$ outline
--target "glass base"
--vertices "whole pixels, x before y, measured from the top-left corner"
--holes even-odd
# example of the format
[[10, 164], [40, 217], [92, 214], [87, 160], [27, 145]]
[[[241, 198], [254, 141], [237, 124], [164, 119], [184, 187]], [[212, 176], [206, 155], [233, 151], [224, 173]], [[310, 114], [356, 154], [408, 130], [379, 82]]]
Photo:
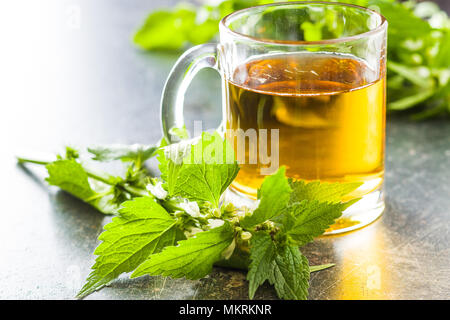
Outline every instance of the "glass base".
[[[346, 209], [340, 218], [336, 220], [335, 224], [330, 227], [323, 235], [330, 235], [343, 233], [355, 230], [366, 226], [374, 221], [383, 214], [385, 207], [383, 191], [383, 187], [381, 184], [378, 188], [365, 195], [357, 202]], [[237, 207], [248, 206], [246, 207], [252, 208], [256, 205], [256, 201], [248, 196], [233, 189], [229, 188], [225, 193], [224, 201], [230, 202]]]

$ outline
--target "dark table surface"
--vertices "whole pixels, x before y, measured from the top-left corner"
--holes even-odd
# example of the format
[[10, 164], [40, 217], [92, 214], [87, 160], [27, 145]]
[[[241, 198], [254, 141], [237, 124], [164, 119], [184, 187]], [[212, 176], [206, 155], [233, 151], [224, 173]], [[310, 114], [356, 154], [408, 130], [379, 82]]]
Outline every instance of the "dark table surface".
[[[169, 1], [110, 0], [78, 1], [19, 1], [3, 1], [0, 7], [0, 34], [2, 39], [0, 117], [1, 156], [0, 265], [0, 299], [71, 299], [81, 287], [94, 260], [93, 251], [98, 244], [97, 237], [110, 219], [67, 194], [48, 187], [43, 181], [44, 173], [33, 167], [28, 171], [16, 165], [14, 155], [32, 152], [59, 152], [64, 144], [79, 146], [107, 143], [152, 143], [160, 139], [159, 100], [165, 79], [178, 53], [145, 53], [133, 47], [129, 38], [151, 9], [169, 5]], [[403, 118], [389, 117], [387, 127], [386, 211], [382, 218], [364, 229], [342, 236], [320, 238], [306, 248], [305, 253], [313, 264], [335, 262], [337, 267], [311, 275], [310, 299], [365, 299], [376, 298], [399, 299], [445, 299], [450, 297], [450, 120], [437, 120], [415, 123]], [[225, 299], [246, 298], [248, 289], [244, 272], [215, 268], [211, 276], [198, 281], [176, 280], [160, 277], [147, 277], [131, 280], [124, 276], [87, 299]], [[220, 116], [220, 79], [214, 72], [204, 71], [196, 78], [187, 95], [186, 114], [200, 116], [211, 127], [218, 125]], [[277, 298], [268, 285], [257, 292], [257, 298]], [[80, 20], [72, 20], [78, 12]]]

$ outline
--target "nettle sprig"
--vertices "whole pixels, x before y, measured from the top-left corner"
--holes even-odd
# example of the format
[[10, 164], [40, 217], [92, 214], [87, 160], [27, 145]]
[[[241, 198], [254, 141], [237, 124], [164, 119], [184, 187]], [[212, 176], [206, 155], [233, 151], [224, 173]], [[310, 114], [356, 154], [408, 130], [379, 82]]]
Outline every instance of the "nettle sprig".
[[[259, 190], [256, 209], [237, 207], [223, 199], [224, 193], [237, 175], [239, 168], [229, 144], [218, 134], [205, 133], [196, 141], [185, 141], [168, 146], [163, 142], [159, 148], [152, 146], [119, 146], [88, 149], [96, 161], [121, 160], [128, 163], [125, 174], [121, 177], [95, 172], [80, 160], [78, 152], [68, 147], [66, 154], [51, 162], [20, 158], [18, 162], [42, 164], [47, 167], [49, 184], [57, 186], [95, 207], [101, 212], [116, 214], [98, 238], [101, 242], [94, 252], [97, 257], [85, 284], [76, 297], [82, 298], [103, 287], [124, 273], [131, 273], [131, 278], [147, 275], [155, 276], [160, 275], [175, 278], [199, 279], [209, 274], [214, 265], [244, 269], [248, 269], [249, 297], [253, 298], [259, 286], [267, 281], [274, 286], [279, 297], [285, 299], [307, 299], [310, 273], [331, 267], [332, 264], [310, 266], [306, 257], [301, 253], [300, 248], [325, 232], [349, 205], [358, 200], [343, 202], [343, 197], [358, 187], [360, 183], [333, 183], [305, 182], [286, 178], [284, 166], [264, 180]], [[156, 155], [159, 162], [161, 178], [151, 177], [142, 165], [146, 160]]]

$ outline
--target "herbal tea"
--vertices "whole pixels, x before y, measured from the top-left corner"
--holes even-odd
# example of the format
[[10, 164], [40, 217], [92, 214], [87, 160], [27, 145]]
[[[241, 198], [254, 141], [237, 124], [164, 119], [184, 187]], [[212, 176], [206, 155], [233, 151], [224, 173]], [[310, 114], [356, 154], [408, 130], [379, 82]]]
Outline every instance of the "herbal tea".
[[[279, 166], [286, 166], [288, 176], [296, 179], [351, 182], [356, 181], [365, 183], [351, 197], [362, 196], [378, 188], [383, 180], [385, 105], [384, 75], [380, 77], [375, 70], [370, 69], [364, 62], [347, 54], [303, 53], [260, 56], [237, 68], [231, 80], [225, 80], [226, 127], [233, 131], [239, 129], [245, 130], [252, 129], [260, 136], [260, 129], [267, 129], [268, 153], [274, 152], [273, 148], [278, 148]], [[255, 141], [245, 144], [246, 161], [242, 163], [239, 173], [232, 186], [235, 190], [254, 197], [264, 177], [260, 170], [271, 166], [259, 160], [249, 163], [249, 150], [256, 148]], [[271, 146], [271, 129], [278, 129], [278, 142]], [[228, 134], [227, 138], [231, 140], [236, 139]]]

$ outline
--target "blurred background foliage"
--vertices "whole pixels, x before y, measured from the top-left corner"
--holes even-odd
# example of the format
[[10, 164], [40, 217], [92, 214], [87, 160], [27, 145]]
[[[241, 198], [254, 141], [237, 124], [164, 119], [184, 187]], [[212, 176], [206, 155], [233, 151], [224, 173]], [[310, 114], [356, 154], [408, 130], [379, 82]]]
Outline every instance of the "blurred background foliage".
[[[441, 9], [438, 4], [430, 1], [366, 0], [325, 0], [329, 2], [340, 2], [354, 4], [370, 8], [380, 12], [386, 17], [389, 23], [388, 34], [387, 94], [388, 110], [394, 112], [409, 111], [411, 118], [417, 120], [439, 116], [450, 118], [450, 20], [446, 12]], [[282, 1], [264, 0], [215, 0], [198, 3], [181, 2], [175, 7], [151, 12], [135, 34], [133, 40], [138, 47], [147, 50], [160, 50], [181, 51], [191, 46], [216, 40], [218, 33], [218, 23], [224, 16], [237, 10], [257, 5]], [[333, 23], [334, 16], [330, 15], [313, 23], [304, 23], [300, 26], [303, 30], [304, 40], [316, 40], [342, 36], [342, 30]]]

